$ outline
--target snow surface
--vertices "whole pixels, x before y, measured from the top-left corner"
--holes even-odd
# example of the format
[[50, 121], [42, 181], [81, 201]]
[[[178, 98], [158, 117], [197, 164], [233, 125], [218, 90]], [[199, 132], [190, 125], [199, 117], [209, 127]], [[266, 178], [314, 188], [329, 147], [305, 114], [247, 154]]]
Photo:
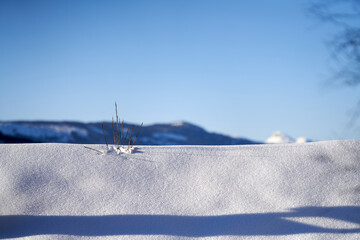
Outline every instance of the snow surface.
[[[49, 239], [180, 239], [196, 238], [217, 239], [359, 239], [360, 231], [360, 141], [330, 141], [314, 143], [238, 146], [141, 146], [131, 154], [110, 153], [101, 155], [76, 144], [24, 144], [0, 145], [0, 238]], [[106, 151], [105, 145], [88, 145], [93, 148]]]

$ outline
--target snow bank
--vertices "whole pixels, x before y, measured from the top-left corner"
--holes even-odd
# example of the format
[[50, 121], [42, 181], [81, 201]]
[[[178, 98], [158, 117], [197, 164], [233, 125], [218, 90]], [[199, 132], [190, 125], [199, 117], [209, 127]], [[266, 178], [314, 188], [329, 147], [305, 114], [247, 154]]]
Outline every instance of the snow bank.
[[[0, 145], [0, 238], [53, 239], [76, 239], [94, 237], [90, 239], [171, 239], [205, 237], [213, 239], [233, 238], [260, 239], [357, 239], [360, 232], [360, 141], [332, 141], [316, 143], [242, 146], [170, 146], [164, 147], [142, 146], [136, 149], [133, 154], [98, 154], [75, 144], [34, 144]], [[105, 151], [106, 147], [99, 145], [88, 145], [94, 148]]]

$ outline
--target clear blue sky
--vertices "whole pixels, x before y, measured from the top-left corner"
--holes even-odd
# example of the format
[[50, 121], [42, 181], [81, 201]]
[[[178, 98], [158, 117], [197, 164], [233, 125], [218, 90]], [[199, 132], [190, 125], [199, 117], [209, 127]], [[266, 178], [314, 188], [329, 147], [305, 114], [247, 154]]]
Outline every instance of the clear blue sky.
[[86, 122], [109, 120], [114, 113], [114, 101], [118, 101], [120, 117], [130, 122], [149, 124], [185, 120], [201, 126], [210, 131], [245, 137], [256, 140], [264, 140], [278, 129], [294, 137], [303, 136], [318, 140], [360, 138], [360, 131], [346, 128], [352, 110], [358, 98], [354, 89], [325, 87], [324, 81], [330, 76], [328, 65], [329, 54], [324, 43], [331, 35], [331, 30], [306, 14], [308, 1], [268, 0], [208, 0], [94, 1], [77, 1], [55, 0], [33, 1], [2, 0], [0, 4], [0, 120], [73, 120]]

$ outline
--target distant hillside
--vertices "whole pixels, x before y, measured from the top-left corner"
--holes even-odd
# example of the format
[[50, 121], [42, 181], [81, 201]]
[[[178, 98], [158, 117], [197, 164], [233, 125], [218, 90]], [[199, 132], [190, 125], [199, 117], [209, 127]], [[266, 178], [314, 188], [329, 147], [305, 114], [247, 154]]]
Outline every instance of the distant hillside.
[[[39, 121], [16, 121], [12, 122], [0, 122], [0, 143], [43, 143], [47, 142], [62, 143], [100, 144], [105, 142], [101, 127], [101, 123], [63, 122]], [[170, 124], [158, 124], [143, 126], [136, 142], [137, 145], [232, 145], [259, 144], [261, 143], [244, 138], [237, 138], [215, 133], [210, 133], [198, 126], [185, 122], [178, 122]], [[112, 126], [111, 122], [104, 122], [104, 129], [108, 140], [112, 145], [113, 141]], [[133, 126], [126, 123], [124, 133], [125, 135], [127, 128]], [[135, 126], [134, 133], [136, 133], [139, 126]]]

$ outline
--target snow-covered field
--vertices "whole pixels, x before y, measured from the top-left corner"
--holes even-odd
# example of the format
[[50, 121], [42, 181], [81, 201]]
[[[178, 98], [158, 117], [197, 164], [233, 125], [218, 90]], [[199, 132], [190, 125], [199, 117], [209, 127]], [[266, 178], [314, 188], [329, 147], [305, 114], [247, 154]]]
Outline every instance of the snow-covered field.
[[[241, 146], [170, 146], [164, 147], [142, 146], [133, 153], [117, 155], [113, 153], [101, 155], [76, 144], [34, 144], [0, 145], [0, 238], [52, 239], [175, 239], [199, 237], [213, 239], [233, 238], [256, 239], [360, 239], [360, 141], [330, 141], [314, 143]], [[105, 145], [87, 145], [104, 151]]]

